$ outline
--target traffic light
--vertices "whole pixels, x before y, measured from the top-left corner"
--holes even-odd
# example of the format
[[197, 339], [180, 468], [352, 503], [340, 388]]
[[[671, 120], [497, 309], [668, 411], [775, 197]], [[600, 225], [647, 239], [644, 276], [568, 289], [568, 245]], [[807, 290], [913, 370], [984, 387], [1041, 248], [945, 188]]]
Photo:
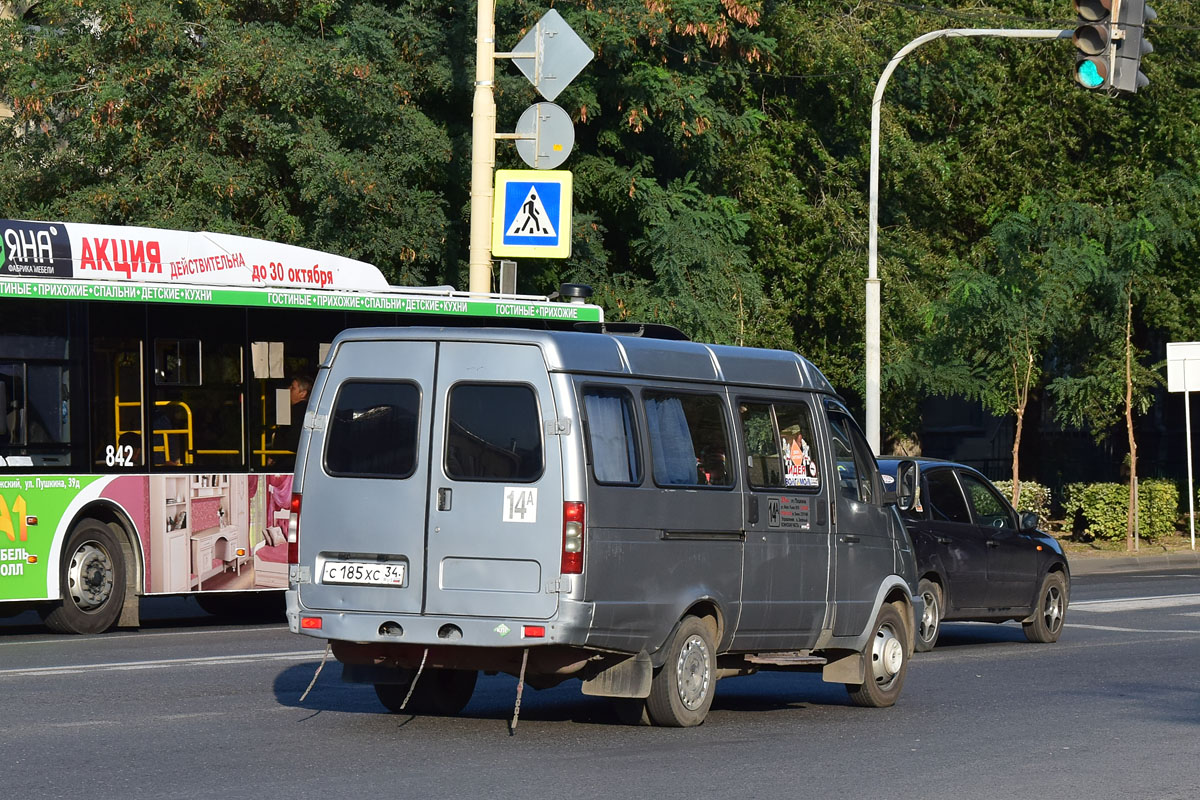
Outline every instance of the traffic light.
[[1106, 89], [1110, 84], [1110, 77], [1113, 73], [1111, 40], [1112, 0], [1073, 0], [1079, 23], [1073, 34], [1072, 40], [1076, 48], [1075, 80], [1087, 89]]
[[1149, 84], [1149, 80], [1140, 70], [1140, 63], [1143, 56], [1153, 51], [1153, 47], [1144, 35], [1144, 23], [1155, 19], [1157, 15], [1151, 7], [1145, 4], [1145, 0], [1119, 0], [1114, 39], [1116, 46], [1110, 85], [1117, 90], [1133, 93]]

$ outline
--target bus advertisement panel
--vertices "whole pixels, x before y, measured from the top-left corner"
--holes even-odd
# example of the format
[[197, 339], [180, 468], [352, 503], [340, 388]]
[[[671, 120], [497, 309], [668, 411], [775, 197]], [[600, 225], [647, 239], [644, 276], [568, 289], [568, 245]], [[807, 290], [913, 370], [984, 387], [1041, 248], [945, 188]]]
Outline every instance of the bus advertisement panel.
[[560, 327], [603, 322], [602, 310], [573, 296], [568, 303], [535, 296], [464, 293], [445, 287], [394, 287], [370, 264], [299, 247], [219, 234], [54, 222], [0, 220], [0, 613], [34, 606], [56, 632], [97, 632], [138, 622], [138, 597], [149, 594], [194, 594], [206, 608], [245, 592], [287, 586], [286, 541], [294, 455], [314, 374], [337, 333], [349, 327], [406, 325]]

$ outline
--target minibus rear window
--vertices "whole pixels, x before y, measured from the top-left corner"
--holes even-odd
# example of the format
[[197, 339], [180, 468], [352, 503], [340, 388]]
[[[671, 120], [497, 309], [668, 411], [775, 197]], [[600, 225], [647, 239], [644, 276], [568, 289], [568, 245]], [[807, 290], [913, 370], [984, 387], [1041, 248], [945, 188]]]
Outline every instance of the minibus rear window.
[[450, 391], [445, 468], [447, 476], [456, 480], [501, 481], [533, 481], [540, 477], [543, 470], [543, 457], [540, 418], [536, 394], [528, 385], [485, 383], [459, 383]]
[[414, 473], [416, 462], [416, 448], [420, 393], [414, 383], [349, 381], [341, 385], [330, 420], [325, 457], [326, 472], [333, 476], [407, 478]]

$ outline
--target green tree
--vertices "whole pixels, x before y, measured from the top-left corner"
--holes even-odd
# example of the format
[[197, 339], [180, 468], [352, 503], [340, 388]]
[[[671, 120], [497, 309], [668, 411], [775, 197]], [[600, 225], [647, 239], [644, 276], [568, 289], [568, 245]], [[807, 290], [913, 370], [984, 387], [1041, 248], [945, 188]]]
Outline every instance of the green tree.
[[1162, 385], [1161, 362], [1153, 358], [1142, 344], [1150, 327], [1163, 330], [1181, 327], [1178, 314], [1188, 291], [1194, 291], [1194, 281], [1181, 278], [1180, 262], [1196, 245], [1196, 224], [1191, 213], [1200, 197], [1200, 188], [1192, 178], [1172, 172], [1149, 184], [1132, 213], [1098, 209], [1090, 216], [1091, 238], [1100, 252], [1103, 268], [1096, 272], [1086, 291], [1087, 303], [1081, 305], [1077, 361], [1072, 370], [1062, 372], [1050, 385], [1060, 421], [1089, 428], [1100, 439], [1119, 421], [1123, 422], [1128, 445], [1129, 499], [1127, 522], [1127, 549], [1135, 548], [1138, 500], [1138, 459], [1134, 416], [1146, 413], [1154, 397], [1153, 390]]
[[1016, 505], [1020, 489], [1020, 449], [1029, 399], [1042, 386], [1047, 355], [1057, 338], [1073, 327], [1083, 291], [1105, 264], [1096, 243], [1086, 235], [1090, 209], [1073, 204], [1059, 204], [1029, 197], [1024, 199], [1019, 209], [999, 220], [977, 250], [977, 263], [953, 271], [945, 294], [930, 306], [924, 361], [930, 365], [925, 382], [931, 392], [962, 395], [979, 401], [995, 415], [1014, 415], [1015, 430], [1011, 456], [1012, 503]]
[[394, 282], [420, 282], [444, 257], [447, 220], [442, 188], [452, 154], [449, 136], [421, 108], [436, 106], [448, 86], [451, 49], [439, 27], [440, 4], [404, 4], [393, 9], [371, 2], [292, 2], [124, 0], [44, 0], [18, 21], [0, 22], [0, 97], [8, 98], [16, 116], [0, 130], [0, 175], [6, 188], [0, 209], [6, 215], [218, 231], [260, 236], [335, 252], [379, 264]]

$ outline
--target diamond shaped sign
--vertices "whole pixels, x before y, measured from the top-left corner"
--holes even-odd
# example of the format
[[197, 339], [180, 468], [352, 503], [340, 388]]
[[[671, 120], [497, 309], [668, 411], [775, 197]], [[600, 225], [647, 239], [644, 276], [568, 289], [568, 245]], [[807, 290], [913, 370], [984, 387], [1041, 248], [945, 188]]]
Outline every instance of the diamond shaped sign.
[[533, 53], [533, 57], [513, 57], [512, 61], [546, 100], [553, 101], [558, 95], [594, 57], [593, 52], [570, 27], [557, 11], [552, 9], [545, 14], [518, 44], [513, 53]]

